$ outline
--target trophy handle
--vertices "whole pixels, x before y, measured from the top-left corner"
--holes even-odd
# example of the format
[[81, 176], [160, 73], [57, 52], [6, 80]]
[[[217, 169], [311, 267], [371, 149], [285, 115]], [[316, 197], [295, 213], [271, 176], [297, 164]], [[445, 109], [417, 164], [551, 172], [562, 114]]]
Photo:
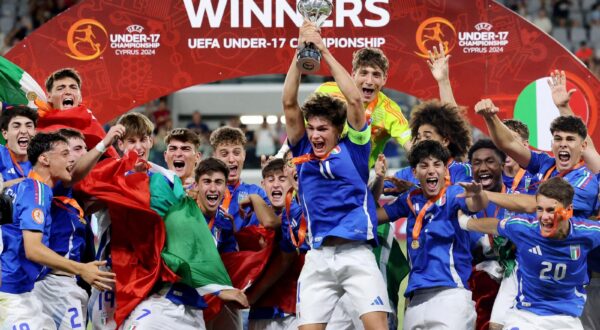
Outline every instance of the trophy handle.
[[320, 52], [313, 43], [307, 43], [304, 47], [299, 50], [297, 54], [297, 67], [302, 73], [307, 74], [318, 72], [320, 68], [321, 54]]

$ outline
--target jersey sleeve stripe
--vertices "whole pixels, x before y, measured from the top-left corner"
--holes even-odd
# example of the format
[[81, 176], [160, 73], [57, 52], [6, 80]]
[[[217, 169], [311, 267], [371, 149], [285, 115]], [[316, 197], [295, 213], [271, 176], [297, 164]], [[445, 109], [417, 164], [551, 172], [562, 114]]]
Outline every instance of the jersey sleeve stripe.
[[585, 173], [586, 175], [580, 178], [574, 185], [575, 187], [580, 188], [585, 188], [592, 178], [592, 176], [590, 172], [589, 171], [585, 171]]

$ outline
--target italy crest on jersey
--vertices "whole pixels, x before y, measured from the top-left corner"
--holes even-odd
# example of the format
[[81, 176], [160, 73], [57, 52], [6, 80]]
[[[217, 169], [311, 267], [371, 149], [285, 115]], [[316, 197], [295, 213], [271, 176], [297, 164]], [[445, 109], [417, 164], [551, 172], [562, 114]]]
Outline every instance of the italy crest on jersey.
[[339, 145], [337, 146], [336, 146], [331, 150], [331, 154], [339, 154], [341, 151], [341, 149]]
[[572, 260], [577, 260], [580, 258], [581, 254], [580, 245], [570, 245], [570, 255]]

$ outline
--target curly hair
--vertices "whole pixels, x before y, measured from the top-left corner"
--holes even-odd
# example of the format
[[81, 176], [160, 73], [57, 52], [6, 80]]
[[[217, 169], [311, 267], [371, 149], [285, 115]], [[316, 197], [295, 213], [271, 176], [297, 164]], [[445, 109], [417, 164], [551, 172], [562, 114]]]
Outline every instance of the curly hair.
[[529, 130], [527, 125], [520, 121], [515, 119], [505, 119], [507, 120], [503, 120], [504, 126], [505, 125], [512, 131], [516, 132], [524, 141], [529, 140]]
[[223, 126], [213, 131], [210, 136], [209, 140], [212, 148], [216, 150], [219, 146], [227, 144], [237, 145], [241, 145], [245, 148], [247, 141], [244, 133], [241, 129], [228, 126]]
[[413, 137], [418, 136], [419, 128], [423, 125], [428, 124], [434, 127], [439, 135], [449, 140], [448, 148], [452, 157], [462, 159], [472, 144], [470, 124], [466, 121], [466, 114], [459, 107], [455, 106], [435, 100], [430, 100], [417, 105], [413, 110], [410, 117], [410, 123], [411, 133]]
[[389, 68], [389, 62], [387, 58], [381, 49], [377, 48], [363, 48], [358, 50], [353, 53], [352, 68], [353, 73], [357, 71], [361, 67], [369, 66], [381, 69], [386, 76]]
[[580, 136], [584, 141], [587, 136], [587, 129], [584, 122], [580, 117], [576, 116], [559, 116], [552, 121], [550, 126], [550, 130], [552, 134], [559, 131], [562, 132], [574, 133]]
[[330, 95], [322, 93], [313, 93], [304, 103], [301, 108], [305, 121], [307, 121], [314, 117], [319, 117], [324, 118], [330, 121], [334, 127], [338, 128], [341, 133], [346, 122], [346, 103]]

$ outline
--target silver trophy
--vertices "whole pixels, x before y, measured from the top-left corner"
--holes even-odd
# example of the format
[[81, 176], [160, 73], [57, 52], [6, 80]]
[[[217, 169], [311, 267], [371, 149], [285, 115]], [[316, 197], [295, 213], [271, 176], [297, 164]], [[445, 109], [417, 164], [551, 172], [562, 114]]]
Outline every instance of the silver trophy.
[[[331, 13], [333, 9], [333, 5], [331, 0], [298, 0], [297, 7], [298, 12], [307, 20], [314, 23], [319, 27], [320, 27]], [[321, 54], [314, 44], [308, 43], [298, 50], [297, 57], [297, 65], [299, 70], [303, 73], [310, 73], [317, 72], [320, 67]]]

